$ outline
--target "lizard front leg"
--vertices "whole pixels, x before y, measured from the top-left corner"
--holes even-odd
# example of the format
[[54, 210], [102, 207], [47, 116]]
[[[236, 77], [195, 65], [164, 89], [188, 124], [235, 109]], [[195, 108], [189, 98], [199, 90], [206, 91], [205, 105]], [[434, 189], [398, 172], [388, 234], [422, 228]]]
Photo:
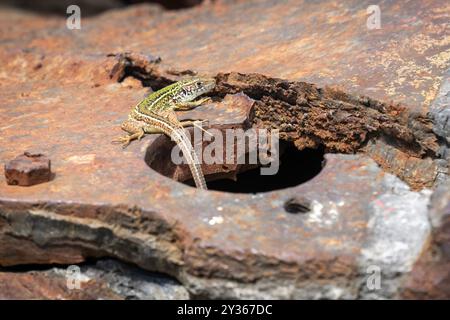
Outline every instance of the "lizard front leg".
[[174, 110], [177, 111], [185, 111], [193, 109], [201, 105], [206, 102], [211, 100], [211, 98], [207, 97], [194, 101], [184, 102], [175, 103], [173, 107]]

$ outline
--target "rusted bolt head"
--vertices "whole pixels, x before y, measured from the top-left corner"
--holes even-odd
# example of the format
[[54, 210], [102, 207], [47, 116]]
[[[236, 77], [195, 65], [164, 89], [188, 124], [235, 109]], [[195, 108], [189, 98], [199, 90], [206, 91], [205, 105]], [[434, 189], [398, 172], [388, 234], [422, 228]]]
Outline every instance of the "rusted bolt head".
[[5, 175], [7, 183], [10, 185], [29, 186], [49, 181], [51, 178], [51, 162], [45, 155], [38, 153], [27, 151], [5, 164]]

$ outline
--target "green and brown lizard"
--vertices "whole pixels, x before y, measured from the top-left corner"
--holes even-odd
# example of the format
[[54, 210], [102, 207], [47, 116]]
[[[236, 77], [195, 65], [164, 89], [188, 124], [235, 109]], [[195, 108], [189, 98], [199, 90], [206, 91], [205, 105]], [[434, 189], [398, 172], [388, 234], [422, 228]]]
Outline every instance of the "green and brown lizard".
[[137, 139], [139, 140], [146, 134], [164, 133], [173, 139], [177, 144], [181, 150], [188, 164], [197, 188], [207, 189], [205, 179], [198, 158], [190, 141], [183, 128], [186, 127], [196, 125], [195, 121], [189, 120], [179, 121], [175, 112], [189, 110], [195, 108], [210, 99], [204, 98], [194, 101], [199, 96], [212, 90], [215, 86], [215, 80], [211, 78], [193, 78], [179, 81], [149, 95], [134, 107], [129, 114], [128, 119], [122, 123], [121, 128], [130, 135], [120, 137], [113, 142], [122, 143], [124, 148], [133, 140]]

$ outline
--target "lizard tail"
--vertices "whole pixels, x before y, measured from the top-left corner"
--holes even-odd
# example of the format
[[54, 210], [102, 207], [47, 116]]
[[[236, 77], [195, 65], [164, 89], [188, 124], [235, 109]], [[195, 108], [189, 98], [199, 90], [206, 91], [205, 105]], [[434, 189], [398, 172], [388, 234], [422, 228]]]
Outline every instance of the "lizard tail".
[[197, 188], [207, 190], [207, 187], [203, 172], [198, 158], [192, 145], [183, 128], [171, 131], [171, 137], [177, 144], [180, 148], [188, 164]]

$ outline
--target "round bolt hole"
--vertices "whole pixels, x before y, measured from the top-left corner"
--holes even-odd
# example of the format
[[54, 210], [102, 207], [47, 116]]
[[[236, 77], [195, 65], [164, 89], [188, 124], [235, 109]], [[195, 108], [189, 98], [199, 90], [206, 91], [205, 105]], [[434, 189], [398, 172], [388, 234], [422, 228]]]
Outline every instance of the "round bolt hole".
[[[249, 193], [254, 194], [262, 192], [268, 192], [297, 186], [310, 180], [319, 174], [325, 165], [324, 154], [324, 148], [298, 150], [294, 143], [282, 140], [280, 143], [280, 160], [278, 170], [275, 175], [262, 175], [260, 165], [235, 166], [226, 164], [208, 165], [202, 166], [207, 181], [208, 189], [225, 192], [238, 193]], [[161, 174], [190, 186], [196, 186], [190, 176], [190, 172], [189, 167], [185, 164], [177, 166], [171, 161], [171, 154], [174, 142], [165, 136], [161, 136], [154, 141], [147, 150], [145, 160], [149, 167]]]
[[302, 198], [290, 198], [285, 202], [284, 207], [285, 211], [292, 214], [305, 213], [309, 212], [311, 209], [310, 210], [310, 205], [311, 205], [309, 200]]
[[208, 187], [211, 190], [236, 193], [250, 193], [254, 194], [262, 192], [268, 192], [297, 186], [310, 180], [319, 174], [325, 165], [323, 148], [298, 150], [292, 142], [280, 141], [280, 150], [284, 150], [280, 158], [280, 164], [278, 172], [274, 175], [262, 175], [259, 167], [238, 173], [236, 180], [227, 179], [223, 179], [211, 181], [207, 181]]

